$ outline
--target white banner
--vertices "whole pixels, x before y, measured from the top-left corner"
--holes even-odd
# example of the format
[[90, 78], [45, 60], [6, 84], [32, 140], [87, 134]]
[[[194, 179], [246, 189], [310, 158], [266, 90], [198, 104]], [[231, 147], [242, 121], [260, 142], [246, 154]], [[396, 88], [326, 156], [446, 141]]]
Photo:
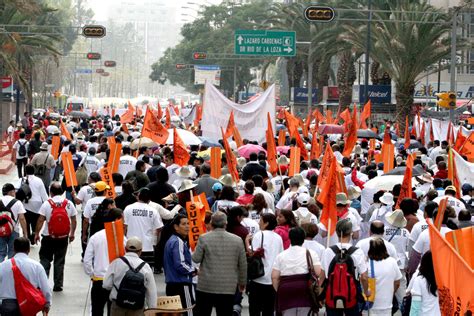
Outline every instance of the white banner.
[[270, 113], [273, 129], [275, 132], [275, 111], [276, 107], [275, 98], [275, 84], [268, 88], [262, 95], [248, 103], [242, 104], [235, 103], [228, 99], [210, 83], [206, 83], [204, 99], [203, 114], [201, 125], [202, 131], [202, 136], [215, 141], [222, 139], [221, 128], [226, 129], [231, 111], [233, 111], [235, 123], [241, 135], [242, 139], [247, 139], [251, 141], [265, 142], [265, 134], [267, 127], [267, 113]]
[[474, 182], [474, 163], [472, 163], [468, 162], [461, 157], [457, 152], [453, 150], [456, 166], [457, 175], [459, 180], [461, 184], [468, 183], [473, 184]]
[[197, 85], [203, 85], [207, 82], [209, 82], [216, 86], [220, 86], [220, 83], [221, 71], [219, 66], [195, 65], [194, 68], [195, 79], [194, 84]]

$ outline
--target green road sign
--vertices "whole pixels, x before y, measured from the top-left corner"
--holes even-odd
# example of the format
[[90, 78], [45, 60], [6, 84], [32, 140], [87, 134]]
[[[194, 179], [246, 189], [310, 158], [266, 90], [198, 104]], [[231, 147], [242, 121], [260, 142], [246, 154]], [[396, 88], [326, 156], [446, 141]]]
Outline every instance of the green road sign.
[[235, 54], [240, 55], [275, 56], [288, 57], [296, 56], [296, 32], [292, 31], [266, 30], [235, 30]]

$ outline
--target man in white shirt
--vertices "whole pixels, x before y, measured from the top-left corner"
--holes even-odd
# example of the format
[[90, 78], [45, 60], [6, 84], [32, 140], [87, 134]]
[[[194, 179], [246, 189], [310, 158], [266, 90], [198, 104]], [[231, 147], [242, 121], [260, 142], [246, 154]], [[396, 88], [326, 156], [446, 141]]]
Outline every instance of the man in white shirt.
[[[338, 222], [336, 226], [336, 231], [339, 242], [333, 247], [337, 247], [341, 250], [345, 249], [350, 255], [354, 263], [356, 278], [358, 277], [363, 289], [363, 291], [366, 296], [371, 296], [368, 287], [368, 269], [365, 256], [362, 250], [353, 248], [351, 241], [352, 229], [352, 224], [350, 220], [346, 219]], [[325, 250], [321, 262], [323, 278], [329, 277], [332, 272], [328, 269], [336, 255], [335, 250], [336, 248], [330, 247]], [[358, 311], [358, 306], [350, 309], [341, 309], [337, 310], [339, 313], [346, 312], [347, 315], [356, 315]], [[336, 309], [326, 308], [328, 315], [336, 315]]]
[[129, 238], [136, 236], [142, 240], [143, 246], [141, 258], [147, 262], [153, 264], [154, 262], [154, 247], [157, 243], [157, 239], [163, 226], [162, 221], [157, 210], [149, 205], [152, 193], [151, 190], [145, 187], [138, 191], [138, 201], [126, 207], [124, 211], [124, 219], [125, 235]]
[[447, 197], [448, 198], [447, 205], [452, 207], [456, 212], [456, 218], [461, 210], [465, 210], [466, 208], [465, 204], [460, 200], [456, 198], [456, 196], [457, 190], [455, 186], [451, 185], [445, 188], [444, 196], [440, 196], [434, 199], [433, 201], [439, 205], [441, 201]]
[[[370, 223], [370, 237], [360, 240], [356, 245], [357, 248], [361, 249], [368, 259], [368, 253], [370, 246], [370, 241], [376, 238], [383, 238], [384, 232], [385, 232], [384, 227], [384, 223], [378, 220]], [[398, 261], [398, 257], [397, 252], [394, 245], [387, 241], [388, 240], [383, 239], [389, 255], [391, 257]]]
[[126, 253], [124, 257], [118, 258], [113, 261], [108, 268], [103, 282], [103, 286], [106, 290], [111, 291], [109, 298], [112, 302], [111, 309], [111, 315], [143, 315], [144, 308], [134, 311], [120, 307], [116, 303], [118, 289], [125, 275], [130, 268], [129, 265], [135, 269], [141, 266], [140, 273], [143, 274], [145, 280], [144, 285], [146, 289], [145, 300], [145, 305], [149, 308], [155, 308], [157, 304], [157, 290], [152, 270], [149, 265], [139, 258], [142, 252], [142, 243], [138, 237], [132, 237], [127, 240], [125, 248]]
[[283, 195], [278, 202], [276, 206], [276, 210], [278, 211], [283, 210], [291, 210], [292, 208], [292, 203], [294, 199], [296, 199], [298, 189], [300, 185], [298, 180], [294, 178], [293, 178], [289, 180], [289, 190], [283, 194]]
[[24, 173], [24, 169], [27, 163], [28, 159], [28, 148], [29, 144], [28, 140], [25, 139], [26, 135], [25, 132], [21, 132], [19, 136], [20, 137], [15, 143], [13, 146], [13, 159], [11, 160], [15, 161], [17, 167], [18, 173], [18, 177], [21, 179]]
[[[92, 315], [103, 315], [104, 308], [107, 303], [107, 308], [110, 312], [110, 300], [109, 302], [110, 291], [103, 288], [103, 281], [109, 265], [108, 244], [105, 229], [98, 232], [91, 237], [85, 251], [83, 263], [85, 273], [92, 279], [91, 296], [91, 309]], [[107, 216], [105, 217], [104, 222], [112, 222], [122, 218], [122, 210], [115, 208], [110, 210]]]
[[433, 213], [437, 210], [438, 206], [438, 204], [432, 201], [428, 201], [424, 208], [424, 218], [418, 222], [413, 226], [410, 234], [409, 247], [409, 254], [412, 250], [414, 245], [418, 239], [422, 232], [428, 229], [427, 219], [433, 218]]
[[122, 149], [122, 151], [123, 155], [120, 157], [119, 162], [118, 173], [119, 173], [125, 178], [128, 173], [135, 170], [136, 162], [137, 164], [137, 159], [134, 157], [130, 155], [131, 151], [130, 147], [126, 146], [125, 145]]
[[89, 175], [93, 172], [97, 172], [102, 165], [102, 163], [96, 157], [96, 149], [92, 147], [88, 149], [88, 153], [82, 161], [81, 165], [84, 164], [87, 170], [87, 174]]
[[262, 189], [264, 178], [260, 175], [254, 175], [252, 178], [253, 183], [254, 181], [255, 186], [254, 191], [254, 195], [258, 193], [261, 193], [264, 197], [268, 207], [274, 214], [275, 210], [275, 200], [274, 195]]
[[13, 257], [14, 253], [13, 245], [15, 238], [19, 237], [19, 227], [21, 224], [22, 231], [24, 236], [27, 237], [27, 226], [25, 216], [26, 211], [21, 201], [15, 199], [16, 190], [12, 183], [6, 183], [2, 188], [2, 193], [3, 195], [0, 200], [3, 206], [0, 210], [2, 217], [11, 222], [0, 226], [0, 232], [2, 236], [0, 239], [0, 262], [4, 261], [6, 257], [11, 258]]
[[312, 250], [316, 252], [319, 258], [322, 258], [323, 254], [323, 253], [326, 248], [315, 240], [314, 240], [317, 235], [318, 235], [319, 229], [317, 225], [313, 223], [306, 223], [301, 225], [301, 226], [305, 232], [306, 236], [305, 240], [302, 246], [307, 249]]
[[[43, 203], [48, 199], [48, 195], [46, 191], [45, 185], [42, 180], [38, 177], [34, 175], [35, 171], [35, 168], [32, 164], [28, 164], [25, 168], [26, 173], [26, 177], [28, 181], [29, 187], [31, 191], [31, 198], [23, 205], [26, 211], [25, 216], [27, 227], [27, 234], [25, 234], [29, 239], [32, 245], [34, 242], [34, 234], [39, 216], [39, 210]], [[19, 187], [21, 184], [20, 180]]]
[[171, 184], [178, 179], [178, 174], [177, 176], [176, 172], [179, 167], [178, 165], [174, 163], [174, 158], [173, 154], [169, 154], [164, 157], [164, 161], [168, 174], [169, 178], [168, 183]]
[[[65, 259], [67, 251], [68, 243], [73, 241], [75, 236], [77, 210], [75, 208], [72, 202], [62, 197], [64, 192], [59, 182], [52, 182], [50, 189], [51, 198], [43, 203], [39, 211], [40, 216], [37, 223], [35, 238], [34, 240], [36, 244], [40, 239], [40, 232], [42, 231], [41, 247], [39, 253], [40, 262], [43, 266], [48, 276], [51, 267], [51, 263], [54, 259], [54, 284], [53, 291], [57, 292], [61, 292], [63, 288], [64, 271]], [[54, 237], [49, 235], [49, 225], [53, 216], [52, 213], [53, 208], [50, 203], [56, 204], [56, 207], [61, 207], [65, 204], [65, 209], [70, 221], [70, 229], [68, 236], [52, 238]], [[42, 232], [44, 222], [46, 223]]]
[[310, 197], [309, 194], [305, 193], [300, 193], [297, 198], [297, 202], [298, 208], [293, 213], [297, 222], [300, 226], [305, 223], [310, 223], [317, 224], [318, 220], [316, 216], [309, 211], [307, 207], [308, 206], [310, 201]]

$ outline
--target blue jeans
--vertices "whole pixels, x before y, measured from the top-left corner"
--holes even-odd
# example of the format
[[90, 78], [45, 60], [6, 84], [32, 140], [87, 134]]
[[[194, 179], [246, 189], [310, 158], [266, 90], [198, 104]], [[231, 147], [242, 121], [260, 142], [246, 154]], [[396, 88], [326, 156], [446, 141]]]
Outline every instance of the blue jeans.
[[8, 258], [12, 258], [14, 255], [13, 243], [16, 238], [20, 236], [17, 232], [13, 232], [9, 237], [1, 237], [0, 240], [0, 262], [3, 262], [8, 255]]

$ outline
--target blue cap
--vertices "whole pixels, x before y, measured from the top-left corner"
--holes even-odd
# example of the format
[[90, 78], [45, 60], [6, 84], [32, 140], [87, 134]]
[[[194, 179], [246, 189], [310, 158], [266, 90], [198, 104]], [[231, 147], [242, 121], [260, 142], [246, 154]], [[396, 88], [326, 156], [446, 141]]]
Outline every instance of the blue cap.
[[216, 192], [217, 191], [222, 191], [223, 187], [221, 183], [219, 182], [215, 182], [217, 183], [214, 183], [212, 187], [212, 191]]

